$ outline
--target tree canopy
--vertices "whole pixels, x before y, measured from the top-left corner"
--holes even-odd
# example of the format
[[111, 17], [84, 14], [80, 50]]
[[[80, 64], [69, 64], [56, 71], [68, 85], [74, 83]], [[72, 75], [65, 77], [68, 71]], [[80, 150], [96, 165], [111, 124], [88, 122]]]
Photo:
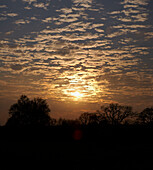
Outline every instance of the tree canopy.
[[26, 96], [24, 95], [22, 95], [18, 101], [10, 107], [9, 111], [9, 115], [10, 117], [7, 122], [6, 125], [11, 126], [46, 126], [50, 125], [51, 119], [49, 115], [50, 110], [48, 105], [46, 102], [46, 100], [39, 98], [35, 98], [31, 100]]
[[84, 125], [86, 125], [93, 124], [91, 125], [96, 124], [98, 125], [101, 121], [101, 115], [98, 113], [90, 113], [86, 112], [82, 114], [81, 114], [79, 118], [80, 123]]
[[114, 125], [117, 124], [123, 124], [121, 123], [125, 122], [126, 119], [133, 115], [132, 107], [128, 106], [123, 106], [116, 103], [117, 104], [112, 103], [107, 106], [102, 106], [100, 111], [99, 111], [101, 114], [103, 118], [104, 119], [110, 124]]
[[139, 119], [142, 124], [152, 124], [153, 122], [153, 107], [149, 107], [151, 108], [145, 108], [139, 115]]
[[153, 107], [149, 108], [145, 108], [142, 112], [139, 113], [133, 112], [132, 107], [128, 106], [124, 106], [116, 103], [112, 103], [106, 106], [106, 105], [101, 106], [101, 107], [102, 108], [94, 113], [90, 113], [86, 112], [80, 115], [78, 119], [74, 120], [61, 119], [57, 120], [50, 117], [49, 112], [50, 114], [50, 109], [46, 101], [47, 100], [42, 99], [38, 97], [31, 100], [26, 95], [22, 95], [15, 104], [12, 105], [9, 110], [9, 118], [6, 124], [6, 126], [34, 126], [32, 127], [41, 126], [73, 126], [77, 127], [79, 125], [85, 125], [100, 126], [98, 127], [109, 125], [119, 125], [133, 122], [137, 124], [141, 124], [149, 125], [153, 124]]
[[80, 115], [79, 119], [80, 123], [84, 125], [95, 124], [99, 124], [104, 125], [108, 124], [112, 125], [116, 125], [125, 123], [127, 119], [133, 116], [134, 116], [134, 112], [132, 111], [132, 107], [128, 106], [123, 106], [116, 103], [112, 103], [107, 106], [101, 106], [101, 110], [94, 113], [90, 113], [86, 112]]

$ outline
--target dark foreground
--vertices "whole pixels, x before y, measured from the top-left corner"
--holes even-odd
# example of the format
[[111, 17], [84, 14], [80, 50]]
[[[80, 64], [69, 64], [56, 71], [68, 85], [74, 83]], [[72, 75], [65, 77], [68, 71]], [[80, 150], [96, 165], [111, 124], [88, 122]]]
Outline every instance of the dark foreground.
[[43, 169], [65, 169], [78, 170], [82, 169], [86, 170], [91, 169], [93, 170], [98, 169], [98, 170], [105, 169], [116, 169], [127, 170], [136, 169], [140, 170], [153, 169], [153, 128], [145, 127], [111, 127], [107, 128], [85, 127], [78, 128], [62, 127], [38, 128], [12, 128], [0, 127], [0, 143], [1, 167], [4, 166], [4, 167], [11, 166], [11, 169], [17, 168], [24, 169], [24, 168], [29, 169], [33, 168], [36, 169], [38, 168]]

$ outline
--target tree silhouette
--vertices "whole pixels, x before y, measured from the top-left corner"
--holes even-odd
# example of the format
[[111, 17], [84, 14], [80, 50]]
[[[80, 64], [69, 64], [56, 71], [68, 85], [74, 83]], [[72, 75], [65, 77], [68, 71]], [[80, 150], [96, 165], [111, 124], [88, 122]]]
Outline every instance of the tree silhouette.
[[102, 119], [104, 119], [110, 124], [114, 125], [121, 124], [128, 118], [133, 115], [132, 108], [133, 107], [128, 106], [124, 106], [117, 104], [112, 103], [110, 104], [108, 105], [110, 106], [103, 106], [101, 107], [101, 111], [98, 112], [101, 113], [102, 117]]
[[102, 118], [100, 114], [98, 113], [90, 113], [86, 112], [82, 114], [81, 114], [79, 118], [80, 123], [84, 125], [95, 124], [99, 124], [101, 122], [101, 118]]
[[65, 127], [63, 126], [68, 127], [68, 126], [71, 127], [75, 127], [79, 126], [79, 122], [80, 123], [78, 119], [72, 120], [71, 119], [59, 118], [56, 124], [59, 126], [61, 126]]
[[7, 122], [6, 125], [9, 126], [46, 126], [50, 125], [51, 119], [49, 115], [50, 110], [48, 104], [47, 106], [46, 100], [39, 98], [35, 98], [32, 100], [30, 100], [27, 96], [23, 95], [22, 95], [18, 101], [18, 102], [14, 104], [10, 107], [9, 112], [10, 117]]
[[153, 107], [149, 108], [145, 108], [139, 115], [139, 118], [138, 118], [142, 124], [149, 124], [153, 123]]

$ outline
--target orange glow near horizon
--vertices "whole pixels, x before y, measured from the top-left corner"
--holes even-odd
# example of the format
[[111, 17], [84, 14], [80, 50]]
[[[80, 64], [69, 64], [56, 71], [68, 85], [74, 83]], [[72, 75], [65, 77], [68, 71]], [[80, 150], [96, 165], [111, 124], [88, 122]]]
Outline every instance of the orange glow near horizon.
[[[61, 89], [61, 96], [64, 96], [66, 102], [67, 101], [89, 101], [91, 102], [94, 98], [94, 101], [96, 97], [101, 90], [98, 86], [96, 81], [90, 81], [85, 79], [81, 77], [81, 78], [76, 75], [73, 75], [73, 77], [69, 77], [67, 76], [69, 80], [69, 84], [65, 86], [62, 86]], [[84, 77], [86, 76], [85, 74]]]

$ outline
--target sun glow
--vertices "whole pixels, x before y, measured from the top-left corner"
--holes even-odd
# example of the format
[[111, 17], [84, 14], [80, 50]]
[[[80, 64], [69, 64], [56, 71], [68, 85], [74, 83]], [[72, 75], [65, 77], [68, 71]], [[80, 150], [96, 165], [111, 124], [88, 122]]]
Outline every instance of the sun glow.
[[73, 96], [77, 98], [79, 98], [84, 97], [82, 96], [84, 95], [79, 92], [71, 92], [71, 96]]

